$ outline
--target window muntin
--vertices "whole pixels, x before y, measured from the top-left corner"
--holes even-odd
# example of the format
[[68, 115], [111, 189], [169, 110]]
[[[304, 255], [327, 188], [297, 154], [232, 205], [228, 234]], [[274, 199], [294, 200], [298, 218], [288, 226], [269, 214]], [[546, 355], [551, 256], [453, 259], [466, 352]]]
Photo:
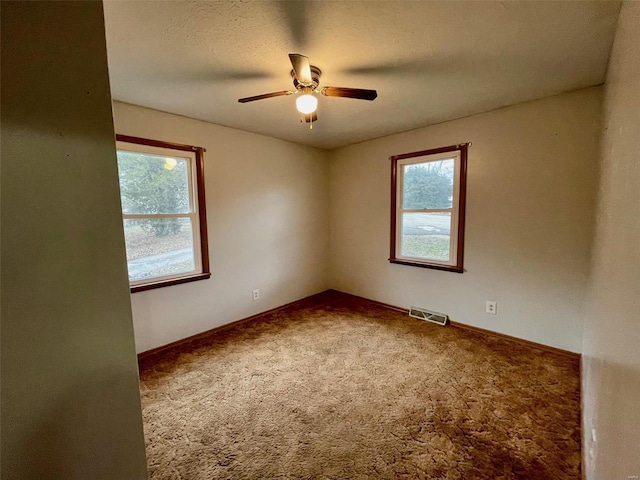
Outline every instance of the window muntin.
[[208, 259], [202, 154], [202, 148], [118, 135], [117, 150], [121, 197], [129, 277], [132, 292], [192, 281], [210, 277]]
[[462, 272], [464, 223], [464, 209], [466, 174], [466, 153], [467, 145], [461, 145], [404, 154], [392, 157], [392, 183], [391, 262]]

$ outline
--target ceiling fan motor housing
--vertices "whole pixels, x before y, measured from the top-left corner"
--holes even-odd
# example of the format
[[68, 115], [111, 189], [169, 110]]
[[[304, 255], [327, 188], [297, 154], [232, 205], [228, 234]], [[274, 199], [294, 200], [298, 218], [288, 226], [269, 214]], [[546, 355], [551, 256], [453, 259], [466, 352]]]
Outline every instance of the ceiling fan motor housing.
[[291, 75], [293, 79], [293, 84], [295, 88], [299, 90], [305, 87], [310, 87], [315, 90], [319, 84], [320, 77], [322, 73], [318, 67], [312, 65], [310, 66], [312, 81], [310, 84], [304, 84], [298, 81], [294, 70], [291, 70]]

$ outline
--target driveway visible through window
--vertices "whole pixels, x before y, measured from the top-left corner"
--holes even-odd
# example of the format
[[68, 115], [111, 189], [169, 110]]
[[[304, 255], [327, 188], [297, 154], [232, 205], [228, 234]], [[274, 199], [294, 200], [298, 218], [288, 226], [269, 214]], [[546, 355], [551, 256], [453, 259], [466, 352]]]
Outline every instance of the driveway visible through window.
[[466, 170], [466, 154], [467, 144], [404, 154], [392, 157], [392, 181], [391, 262], [462, 272]]
[[133, 291], [141, 290], [209, 277], [203, 183], [200, 179], [202, 171], [202, 149], [119, 135], [117, 145], [118, 166], [129, 278]]

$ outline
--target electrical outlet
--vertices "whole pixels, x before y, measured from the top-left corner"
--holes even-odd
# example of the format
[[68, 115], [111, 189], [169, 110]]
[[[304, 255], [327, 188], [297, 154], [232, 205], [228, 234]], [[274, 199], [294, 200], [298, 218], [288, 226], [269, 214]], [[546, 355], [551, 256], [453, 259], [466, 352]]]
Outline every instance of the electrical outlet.
[[259, 299], [260, 297], [260, 290], [258, 289], [254, 289], [252, 292], [252, 300], [255, 301]]
[[497, 313], [497, 302], [493, 301], [486, 301], [486, 313], [496, 315]]

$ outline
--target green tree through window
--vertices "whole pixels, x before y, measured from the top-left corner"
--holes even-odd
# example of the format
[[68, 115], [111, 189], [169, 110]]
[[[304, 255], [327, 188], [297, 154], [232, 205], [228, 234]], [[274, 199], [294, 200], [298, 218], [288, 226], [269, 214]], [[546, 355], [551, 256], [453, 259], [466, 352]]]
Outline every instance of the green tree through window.
[[466, 195], [466, 166], [467, 144], [459, 144], [427, 150], [405, 153], [390, 157], [392, 164], [391, 215], [390, 262], [457, 272], [463, 273], [464, 237], [464, 207]]
[[[122, 151], [118, 151], [118, 164], [123, 214], [148, 214], [189, 213], [189, 199], [187, 161], [181, 158], [168, 159], [160, 156]], [[179, 232], [182, 224], [178, 218], [165, 218], [152, 220], [140, 219], [135, 221], [142, 229], [159, 237], [175, 234]]]
[[404, 183], [404, 208], [409, 209], [432, 208], [451, 208], [452, 204], [452, 198], [453, 172], [447, 168], [445, 162], [431, 162], [422, 164], [408, 165], [405, 170]]

